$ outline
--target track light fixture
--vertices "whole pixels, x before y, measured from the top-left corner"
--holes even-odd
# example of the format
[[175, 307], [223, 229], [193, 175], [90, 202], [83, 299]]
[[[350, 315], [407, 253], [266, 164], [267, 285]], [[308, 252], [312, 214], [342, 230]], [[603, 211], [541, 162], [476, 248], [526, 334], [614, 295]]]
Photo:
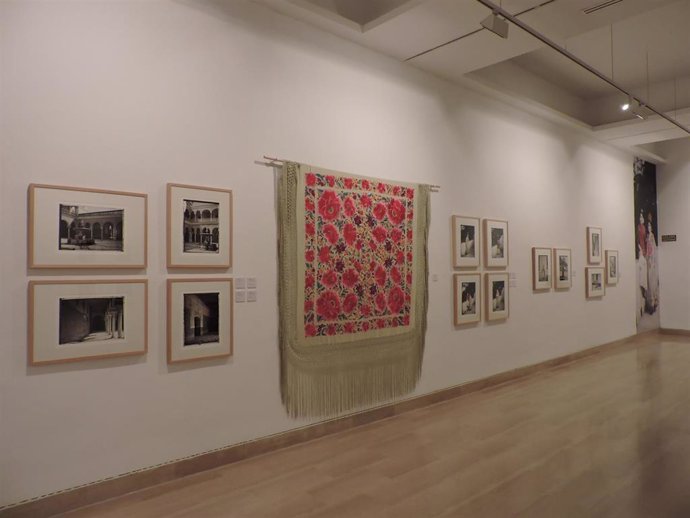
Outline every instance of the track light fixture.
[[488, 17], [481, 21], [481, 25], [485, 28], [504, 39], [508, 39], [508, 35], [509, 27], [508, 22], [504, 19], [499, 17], [496, 12], [492, 12]]
[[622, 104], [621, 106], [621, 110], [624, 111], [628, 111], [631, 107], [633, 103], [632, 104], [632, 100], [630, 96], [628, 96], [627, 101]]

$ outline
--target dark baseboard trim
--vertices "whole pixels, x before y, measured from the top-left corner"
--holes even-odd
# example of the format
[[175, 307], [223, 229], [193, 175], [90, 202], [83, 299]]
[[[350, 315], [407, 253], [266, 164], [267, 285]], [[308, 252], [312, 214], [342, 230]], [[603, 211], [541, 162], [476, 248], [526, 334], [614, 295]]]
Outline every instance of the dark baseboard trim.
[[660, 328], [658, 333], [665, 335], [690, 336], [690, 330], [682, 329], [664, 328]]
[[[522, 379], [552, 368], [561, 366], [582, 359], [614, 350], [646, 335], [658, 335], [660, 331], [655, 330], [635, 335], [552, 359], [500, 373], [481, 379], [355, 413], [269, 436], [203, 453], [187, 458], [177, 460], [43, 496], [0, 509], [0, 518], [34, 518], [47, 517], [97, 503], [160, 484], [290, 446], [298, 444], [448, 400], [467, 394]], [[672, 334], [690, 334], [690, 330]], [[662, 330], [666, 333], [674, 330]]]

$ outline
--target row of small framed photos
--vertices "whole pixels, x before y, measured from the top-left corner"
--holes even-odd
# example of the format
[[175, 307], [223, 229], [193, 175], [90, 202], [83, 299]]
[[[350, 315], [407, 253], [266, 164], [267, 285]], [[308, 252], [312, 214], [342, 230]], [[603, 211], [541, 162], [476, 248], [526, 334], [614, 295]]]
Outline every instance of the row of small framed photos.
[[[571, 249], [562, 248], [550, 248], [532, 247], [532, 286], [534, 291], [543, 291], [552, 289], [569, 289], [572, 285]], [[619, 276], [618, 255], [618, 250], [605, 250], [605, 266], [600, 268], [605, 275], [605, 284], [610, 285], [617, 285]]]
[[[119, 268], [144, 269], [147, 265], [147, 194], [49, 185], [32, 184], [29, 187], [28, 268], [74, 269], [79, 268]], [[167, 268], [230, 268], [232, 264], [232, 190], [168, 183], [167, 188]]]
[[[482, 296], [481, 273], [457, 273], [453, 275], [454, 295], [454, 326], [479, 322], [482, 318]], [[509, 273], [484, 273], [484, 287], [488, 296], [484, 297], [485, 301], [484, 308], [486, 321], [491, 321], [507, 319], [509, 315]]]
[[488, 268], [506, 268], [508, 264], [508, 222], [503, 220], [483, 219], [484, 236], [482, 240], [480, 229], [480, 218], [455, 215], [452, 218], [452, 251], [454, 268], [478, 268], [481, 264], [482, 241], [484, 245], [484, 266]]
[[[29, 282], [28, 357], [30, 366], [146, 354], [148, 346], [148, 281], [144, 279], [116, 279], [110, 280], [42, 280]], [[169, 364], [232, 356], [233, 350], [233, 278], [176, 278], [167, 280], [167, 360]]]

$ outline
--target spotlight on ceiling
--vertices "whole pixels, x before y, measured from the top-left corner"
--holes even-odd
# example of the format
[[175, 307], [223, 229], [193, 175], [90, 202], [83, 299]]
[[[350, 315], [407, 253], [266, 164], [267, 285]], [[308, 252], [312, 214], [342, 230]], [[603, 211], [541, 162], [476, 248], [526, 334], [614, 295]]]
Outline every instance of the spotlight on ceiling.
[[629, 110], [631, 106], [631, 102], [628, 100], [621, 105], [621, 110], [623, 111], [627, 111]]
[[481, 20], [481, 25], [485, 28], [504, 39], [508, 39], [508, 31], [509, 29], [508, 22], [502, 18], [501, 18], [494, 12], [482, 21]]

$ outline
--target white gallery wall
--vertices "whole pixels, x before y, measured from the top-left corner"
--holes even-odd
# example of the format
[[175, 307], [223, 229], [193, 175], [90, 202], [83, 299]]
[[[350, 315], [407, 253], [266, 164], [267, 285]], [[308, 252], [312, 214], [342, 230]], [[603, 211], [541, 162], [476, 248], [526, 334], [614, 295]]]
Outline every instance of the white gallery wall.
[[[671, 329], [690, 330], [690, 269], [687, 261], [690, 256], [690, 234], [688, 227], [690, 220], [690, 206], [688, 202], [690, 195], [690, 141], [686, 138], [665, 143], [659, 149], [667, 159], [667, 163], [657, 167], [657, 199], [659, 227], [658, 231], [660, 286], [660, 328]], [[677, 238], [676, 242], [661, 242], [661, 236], [665, 234], [675, 234]]]
[[[445, 82], [249, 2], [227, 1], [223, 7], [200, 1], [53, 1], [7, 0], [0, 3], [0, 209], [4, 232], [0, 279], [0, 506], [179, 458], [309, 424], [287, 418], [280, 401], [277, 331], [276, 237], [273, 171], [254, 162], [267, 154], [368, 176], [441, 185], [441, 191], [432, 195], [428, 329], [422, 377], [415, 394], [423, 394], [635, 334], [635, 294], [632, 156], [502, 103]], [[27, 281], [33, 278], [54, 278], [59, 272], [26, 270], [27, 187], [30, 182], [142, 192], [149, 195], [149, 265], [146, 271], [67, 272], [61, 278], [149, 278], [149, 351], [146, 356], [27, 368]], [[258, 302], [235, 305], [235, 351], [233, 359], [168, 367], [165, 355], [165, 279], [202, 273], [168, 272], [165, 267], [165, 182], [178, 182], [234, 189], [234, 266], [228, 275], [258, 277]], [[507, 322], [457, 329], [452, 324], [450, 214], [509, 219], [509, 271], [516, 275]], [[585, 231], [587, 225], [603, 227], [604, 249], [619, 249], [621, 280], [600, 301], [584, 299]], [[572, 290], [561, 292], [531, 292], [531, 246], [572, 247], [575, 272]]]

